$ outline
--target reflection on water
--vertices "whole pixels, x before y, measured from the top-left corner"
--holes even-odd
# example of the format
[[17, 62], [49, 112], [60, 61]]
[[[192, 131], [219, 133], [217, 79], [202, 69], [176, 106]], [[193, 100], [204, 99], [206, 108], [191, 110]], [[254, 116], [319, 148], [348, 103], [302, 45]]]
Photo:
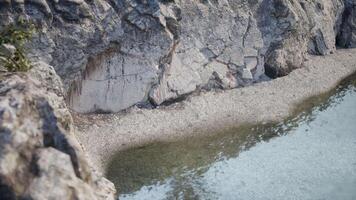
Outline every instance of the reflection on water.
[[212, 199], [356, 199], [356, 80], [354, 76], [331, 93], [313, 98], [300, 105], [295, 116], [282, 123], [258, 125], [246, 125], [230, 131], [203, 138], [192, 138], [183, 141], [171, 143], [158, 143], [121, 152], [114, 157], [107, 170], [107, 177], [114, 182], [120, 192], [120, 199]]

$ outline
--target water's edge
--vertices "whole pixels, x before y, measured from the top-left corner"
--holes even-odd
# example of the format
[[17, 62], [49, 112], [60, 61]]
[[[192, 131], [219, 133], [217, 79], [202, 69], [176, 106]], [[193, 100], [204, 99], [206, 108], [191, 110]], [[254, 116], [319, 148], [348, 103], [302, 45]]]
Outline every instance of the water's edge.
[[[335, 87], [326, 92], [321, 93], [310, 97], [305, 98], [303, 101], [297, 104], [293, 105], [289, 116], [281, 120], [271, 120], [267, 122], [261, 123], [246, 123], [238, 124], [233, 127], [229, 127], [225, 129], [221, 129], [220, 131], [207, 131], [203, 133], [188, 136], [184, 137], [180, 137], [174, 140], [154, 142], [154, 141], [147, 143], [143, 143], [139, 145], [132, 148], [119, 149], [113, 154], [116, 155], [121, 152], [126, 151], [132, 149], [142, 148], [153, 145], [158, 144], [168, 144], [192, 140], [199, 140], [203, 138], [213, 138], [220, 137], [224, 134], [229, 133], [233, 133], [237, 130], [247, 130], [253, 128], [264, 129], [268, 130], [268, 127], [272, 127], [280, 124], [287, 123], [291, 121], [295, 121], [299, 119], [309, 115], [316, 107], [324, 105], [323, 107], [327, 107], [332, 101], [331, 97], [344, 89], [348, 85], [352, 82], [356, 80], [356, 72], [353, 73], [337, 83]], [[114, 157], [110, 157], [109, 161], [110, 163]]]
[[315, 56], [309, 60], [306, 67], [296, 70], [287, 76], [270, 81], [257, 84], [253, 86], [219, 93], [208, 93], [193, 97], [188, 100], [164, 109], [145, 110], [139, 109], [132, 109], [127, 114], [99, 115], [81, 118], [75, 118], [75, 123], [77, 130], [76, 134], [79, 140], [87, 150], [92, 161], [99, 171], [103, 172], [110, 157], [119, 151], [157, 142], [169, 142], [199, 136], [204, 136], [233, 128], [242, 124], [253, 123], [269, 123], [275, 121], [280, 121], [290, 116], [291, 111], [308, 97], [328, 91], [333, 88], [343, 79], [356, 71], [356, 64], [355, 49], [339, 50], [334, 54], [322, 57]]
[[[332, 106], [345, 95], [347, 86], [351, 83], [355, 85], [356, 73], [355, 73], [345, 79], [335, 88], [323, 94], [311, 97], [307, 99], [302, 103], [296, 105], [292, 115], [281, 122], [274, 122], [259, 124], [246, 124], [201, 137], [198, 136], [173, 142], [161, 142], [148, 144], [140, 147], [117, 152], [116, 156], [112, 157], [106, 170], [106, 176], [115, 182], [121, 192], [126, 193], [139, 190], [141, 186], [150, 185], [154, 184], [153, 188], [157, 187], [161, 184], [166, 185], [167, 178], [172, 177], [179, 179], [175, 174], [193, 173], [195, 177], [206, 173], [210, 165], [222, 159], [227, 160], [231, 158], [237, 157], [240, 153], [249, 149], [262, 141], [267, 142], [271, 139], [288, 133], [300, 125], [300, 123], [310, 123], [314, 118], [313, 112], [317, 111], [321, 112]], [[195, 188], [186, 188], [186, 183], [180, 182], [174, 186], [185, 191], [189, 197], [196, 195], [192, 190]], [[177, 198], [179, 191], [174, 191], [172, 195]], [[184, 162], [184, 166], [179, 166]], [[139, 181], [137, 177], [142, 177]], [[189, 187], [193, 187], [189, 183]]]

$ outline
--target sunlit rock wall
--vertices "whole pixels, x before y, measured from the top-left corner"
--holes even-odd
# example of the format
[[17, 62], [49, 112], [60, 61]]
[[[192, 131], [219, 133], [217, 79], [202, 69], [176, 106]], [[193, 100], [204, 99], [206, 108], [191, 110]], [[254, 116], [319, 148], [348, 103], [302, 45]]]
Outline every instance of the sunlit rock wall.
[[117, 112], [139, 103], [150, 103], [156, 105], [175, 100], [200, 90], [227, 89], [249, 85], [266, 78], [265, 75], [273, 78], [286, 75], [291, 71], [302, 66], [308, 54], [325, 55], [335, 51], [336, 38], [339, 34], [338, 43], [351, 48], [354, 28], [353, 17], [353, 1], [345, 0], [348, 14], [345, 14], [345, 4], [343, 0], [224, 0], [220, 1], [206, 0], [149, 0], [115, 0], [105, 1], [101, 0], [83, 1], [20, 1], [0, 0], [1, 23], [6, 25], [20, 16], [36, 22], [39, 30], [32, 43], [28, 45], [31, 57], [36, 60], [41, 60], [54, 66], [57, 73], [63, 80], [69, 106], [74, 110], [81, 113], [98, 112]]

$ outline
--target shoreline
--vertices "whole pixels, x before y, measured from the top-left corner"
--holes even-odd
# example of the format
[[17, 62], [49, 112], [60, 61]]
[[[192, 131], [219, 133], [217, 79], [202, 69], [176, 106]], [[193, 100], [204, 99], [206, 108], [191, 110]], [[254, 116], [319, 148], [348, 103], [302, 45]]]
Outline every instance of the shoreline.
[[96, 170], [104, 173], [106, 165], [114, 154], [118, 151], [140, 146], [155, 142], [168, 142], [194, 136], [202, 136], [239, 126], [245, 124], [265, 123], [281, 121], [290, 116], [300, 103], [307, 99], [327, 92], [333, 89], [344, 79], [356, 71], [356, 49], [340, 49], [333, 54], [325, 56], [310, 56], [304, 67], [293, 71], [287, 76], [268, 81], [255, 84], [251, 86], [218, 92], [208, 92], [195, 96], [191, 96], [187, 100], [173, 104], [169, 106], [150, 110], [146, 109], [132, 108], [125, 113], [102, 115], [83, 115], [73, 114], [76, 136], [84, 148]]

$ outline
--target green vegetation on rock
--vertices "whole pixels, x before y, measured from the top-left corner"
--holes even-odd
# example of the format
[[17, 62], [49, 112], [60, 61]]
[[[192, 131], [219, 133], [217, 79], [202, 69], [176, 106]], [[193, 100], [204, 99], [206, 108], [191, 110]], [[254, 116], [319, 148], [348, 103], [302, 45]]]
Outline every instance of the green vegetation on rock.
[[24, 44], [31, 38], [34, 31], [34, 25], [30, 23], [21, 20], [17, 22], [9, 25], [0, 31], [0, 66], [11, 72], [20, 71], [26, 71], [31, 68], [31, 64], [29, 60], [25, 56]]

